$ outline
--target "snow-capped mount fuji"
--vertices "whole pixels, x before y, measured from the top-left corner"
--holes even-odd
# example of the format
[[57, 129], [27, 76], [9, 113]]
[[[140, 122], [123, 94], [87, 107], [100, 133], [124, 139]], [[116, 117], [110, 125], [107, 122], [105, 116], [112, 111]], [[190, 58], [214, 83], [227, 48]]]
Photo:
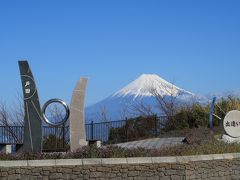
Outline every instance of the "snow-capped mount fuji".
[[156, 92], [162, 96], [175, 96], [175, 97], [181, 94], [189, 95], [194, 96], [194, 94], [190, 92], [180, 88], [168, 82], [162, 78], [155, 74], [142, 74], [141, 76], [127, 86], [112, 95], [112, 97], [117, 97], [134, 96], [134, 98], [141, 97], [146, 97], [153, 96], [152, 90], [156, 91]]
[[[190, 92], [178, 87], [167, 81], [155, 74], [143, 74], [128, 85], [118, 91], [112, 95], [105, 99], [91, 106], [87, 107], [85, 111], [86, 115], [86, 122], [92, 121], [97, 122], [102, 121], [104, 117], [109, 120], [119, 120], [123, 119], [123, 111], [125, 116], [132, 117], [134, 113], [128, 112], [134, 104], [141, 102], [156, 109], [156, 99], [153, 94], [153, 91], [158, 93], [160, 95], [166, 97], [177, 97], [181, 101], [188, 101], [196, 96]], [[155, 112], [158, 113], [160, 112]]]

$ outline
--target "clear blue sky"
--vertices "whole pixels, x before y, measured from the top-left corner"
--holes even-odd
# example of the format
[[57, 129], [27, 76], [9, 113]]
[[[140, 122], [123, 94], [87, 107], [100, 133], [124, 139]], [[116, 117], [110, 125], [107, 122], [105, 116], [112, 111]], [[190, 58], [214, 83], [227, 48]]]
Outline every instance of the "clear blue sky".
[[17, 92], [21, 92], [21, 86], [17, 61], [21, 59], [28, 59], [34, 74], [42, 103], [51, 98], [58, 97], [70, 102], [72, 91], [79, 77], [84, 76], [89, 77], [87, 97], [87, 105], [97, 102], [126, 85], [143, 73], [155, 73], [183, 88], [196, 93], [210, 93], [240, 88], [240, 9], [240, 0], [147, 0], [129, 0], [109, 1], [101, 0], [83, 1], [77, 0], [73, 1], [53, 0], [49, 1], [1, 0], [0, 5], [0, 99], [9, 103], [13, 102]]

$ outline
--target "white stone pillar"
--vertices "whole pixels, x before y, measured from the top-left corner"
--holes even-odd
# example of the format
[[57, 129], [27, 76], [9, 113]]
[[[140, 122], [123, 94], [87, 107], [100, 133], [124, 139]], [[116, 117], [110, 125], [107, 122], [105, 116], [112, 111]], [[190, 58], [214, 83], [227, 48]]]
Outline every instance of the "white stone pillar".
[[85, 120], [84, 117], [84, 104], [87, 81], [87, 78], [81, 78], [77, 83], [77, 84], [73, 92], [70, 108], [70, 149], [71, 151], [75, 151], [83, 146], [87, 146], [88, 144], [86, 140]]

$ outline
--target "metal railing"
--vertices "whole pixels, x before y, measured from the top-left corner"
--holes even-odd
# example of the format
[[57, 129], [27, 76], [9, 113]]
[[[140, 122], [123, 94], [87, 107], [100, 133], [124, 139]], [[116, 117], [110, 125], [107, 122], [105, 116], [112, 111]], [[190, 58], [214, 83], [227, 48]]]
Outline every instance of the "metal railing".
[[23, 140], [23, 135], [24, 127], [20, 126], [0, 126], [0, 144], [22, 144]]
[[99, 140], [105, 143], [113, 143], [131, 141], [129, 140], [134, 140], [145, 137], [155, 137], [159, 136], [167, 121], [167, 117], [165, 116], [156, 117], [158, 116], [151, 116], [153, 117], [145, 118], [128, 119], [117, 121], [104, 122], [96, 123], [92, 122], [88, 124], [85, 125], [86, 128], [86, 132], [87, 140]]
[[[117, 121], [102, 122], [96, 123], [92, 122], [85, 125], [86, 131], [86, 136], [87, 140], [99, 140], [106, 144], [130, 141], [131, 140], [136, 140], [140, 138], [146, 138], [155, 137], [159, 136], [164, 126], [167, 121], [167, 117], [163, 116], [160, 117], [154, 116], [147, 118], [142, 118], [128, 119]], [[64, 150], [69, 149], [69, 143], [70, 139], [69, 126], [53, 127], [47, 126], [43, 126], [42, 130], [43, 134], [43, 151], [60, 151]], [[23, 138], [24, 128], [21, 126], [0, 126], [0, 144], [23, 144]]]

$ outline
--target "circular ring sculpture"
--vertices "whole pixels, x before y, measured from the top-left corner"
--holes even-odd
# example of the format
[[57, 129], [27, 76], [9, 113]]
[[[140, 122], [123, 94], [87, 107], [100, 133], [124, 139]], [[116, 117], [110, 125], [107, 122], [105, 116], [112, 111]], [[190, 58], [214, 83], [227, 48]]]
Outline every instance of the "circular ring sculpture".
[[[52, 126], [60, 126], [64, 124], [68, 120], [70, 113], [69, 107], [68, 106], [63, 100], [59, 99], [52, 99], [48, 101], [44, 104], [44, 105], [42, 109], [43, 114], [43, 118], [46, 123]], [[46, 113], [46, 110], [49, 105], [53, 103], [61, 103], [59, 104], [63, 105], [64, 108], [66, 112], [65, 117], [62, 119], [63, 120], [57, 123], [51, 122], [47, 117], [45, 113]]]

